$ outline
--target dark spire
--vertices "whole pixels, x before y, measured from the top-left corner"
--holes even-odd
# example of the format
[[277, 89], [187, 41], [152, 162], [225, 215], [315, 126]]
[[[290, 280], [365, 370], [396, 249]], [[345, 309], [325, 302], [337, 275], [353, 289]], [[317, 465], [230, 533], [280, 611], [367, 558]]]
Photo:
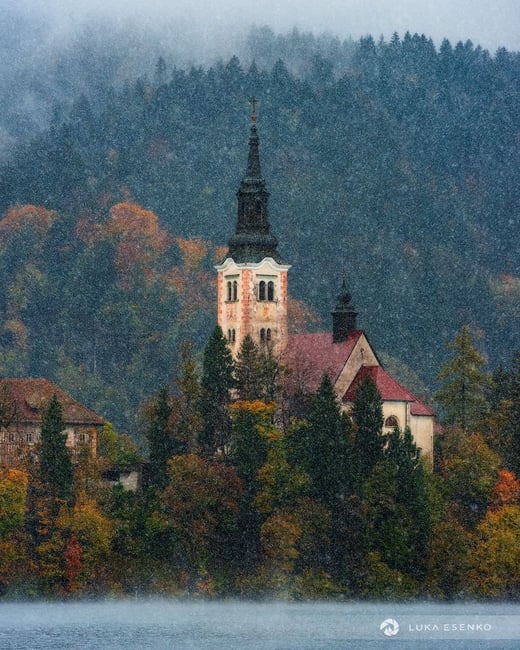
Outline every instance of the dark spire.
[[238, 211], [236, 229], [228, 244], [229, 248], [228, 254], [236, 263], [259, 262], [266, 257], [272, 257], [276, 262], [281, 262], [277, 249], [277, 240], [270, 232], [268, 217], [268, 200], [269, 194], [266, 188], [265, 182], [261, 175], [258, 132], [256, 124], [256, 99], [252, 98], [253, 111], [249, 142], [248, 160], [246, 174], [242, 180], [237, 194], [238, 204]]
[[351, 304], [352, 298], [347, 286], [345, 278], [343, 278], [340, 295], [339, 293], [335, 309], [332, 313], [333, 323], [333, 343], [338, 343], [346, 340], [350, 332], [356, 330], [356, 320], [357, 314]]

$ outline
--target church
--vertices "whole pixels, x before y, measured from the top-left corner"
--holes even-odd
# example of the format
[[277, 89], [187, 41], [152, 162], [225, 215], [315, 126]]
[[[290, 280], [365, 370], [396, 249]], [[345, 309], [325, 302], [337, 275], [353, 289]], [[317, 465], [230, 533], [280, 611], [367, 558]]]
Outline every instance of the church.
[[329, 375], [342, 408], [349, 411], [356, 396], [356, 389], [360, 381], [368, 375], [376, 385], [383, 400], [384, 431], [389, 432], [397, 426], [402, 429], [408, 426], [421, 453], [432, 458], [435, 415], [431, 409], [385, 371], [365, 332], [357, 327], [357, 314], [352, 306], [350, 293], [344, 280], [332, 316], [332, 330], [328, 332], [288, 335], [288, 273], [290, 266], [278, 253], [276, 237], [271, 233], [268, 214], [268, 191], [261, 173], [258, 130], [256, 122], [255, 99], [254, 101], [246, 172], [237, 191], [238, 209], [235, 233], [230, 238], [226, 258], [217, 267], [217, 306], [218, 322], [235, 357], [247, 334], [261, 347], [265, 347], [291, 371], [291, 378], [302, 392], [316, 392], [324, 373]]

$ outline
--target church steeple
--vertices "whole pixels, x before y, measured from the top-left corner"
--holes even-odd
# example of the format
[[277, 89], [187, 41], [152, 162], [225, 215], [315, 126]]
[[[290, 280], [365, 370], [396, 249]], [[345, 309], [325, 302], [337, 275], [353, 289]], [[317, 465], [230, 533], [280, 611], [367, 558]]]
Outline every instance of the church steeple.
[[333, 325], [333, 343], [338, 343], [346, 340], [350, 332], [356, 330], [356, 320], [357, 314], [351, 304], [351, 295], [348, 289], [345, 278], [343, 278], [340, 294], [338, 296], [335, 309], [332, 313]]
[[238, 263], [256, 263], [267, 257], [272, 257], [276, 262], [281, 262], [277, 250], [277, 239], [271, 234], [268, 216], [268, 200], [269, 196], [264, 179], [261, 174], [258, 131], [256, 123], [256, 99], [252, 97], [251, 102], [253, 106], [252, 120], [250, 132], [247, 169], [237, 193], [238, 205], [237, 221], [235, 233], [228, 242], [229, 249], [228, 256]]
[[257, 345], [275, 355], [282, 355], [287, 345], [288, 270], [290, 266], [280, 259], [277, 249], [277, 239], [271, 234], [268, 216], [268, 192], [261, 173], [258, 132], [256, 122], [256, 99], [252, 98], [253, 109], [246, 171], [237, 193], [238, 212], [235, 232], [229, 240], [229, 250], [223, 261], [215, 267], [218, 273], [217, 286], [217, 298], [218, 322], [227, 338], [232, 354], [236, 356], [245, 337], [250, 336]]

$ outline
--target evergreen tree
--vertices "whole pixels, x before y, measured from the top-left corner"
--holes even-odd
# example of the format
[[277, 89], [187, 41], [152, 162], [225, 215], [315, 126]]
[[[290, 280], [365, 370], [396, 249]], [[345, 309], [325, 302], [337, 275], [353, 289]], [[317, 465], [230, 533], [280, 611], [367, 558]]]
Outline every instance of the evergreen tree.
[[359, 489], [374, 467], [382, 460], [385, 441], [383, 434], [383, 421], [382, 400], [376, 385], [370, 377], [365, 377], [360, 382], [357, 388], [351, 415], [355, 426], [354, 453], [354, 465], [356, 489]]
[[327, 507], [332, 508], [338, 501], [342, 501], [349, 494], [351, 473], [351, 457], [348, 436], [348, 419], [340, 410], [331, 380], [325, 373], [312, 405], [308, 421], [309, 425], [305, 431], [306, 437], [303, 451], [305, 455], [303, 465], [311, 481], [311, 494], [324, 503]]
[[427, 494], [427, 479], [425, 466], [420, 458], [420, 453], [415, 443], [409, 426], [402, 433], [397, 426], [388, 437], [388, 443], [384, 453], [384, 462], [388, 463], [393, 466], [396, 485], [396, 501], [405, 511], [405, 519], [401, 522], [395, 521], [396, 525], [400, 525], [406, 532], [406, 552], [403, 556], [395, 558], [396, 564], [395, 568], [417, 575], [423, 574], [426, 568], [425, 564], [430, 546], [432, 526], [430, 506]]
[[43, 485], [53, 496], [63, 500], [71, 497], [73, 478], [73, 468], [69, 452], [66, 446], [66, 437], [62, 406], [54, 393], [42, 416], [40, 462], [40, 474]]
[[453, 341], [446, 346], [453, 354], [443, 365], [437, 378], [443, 383], [434, 397], [439, 405], [443, 420], [446, 425], [457, 427], [466, 433], [473, 430], [487, 410], [485, 391], [489, 381], [486, 374], [481, 371], [485, 360], [475, 348], [469, 328], [466, 324], [455, 336]]
[[203, 421], [200, 443], [205, 454], [212, 456], [218, 452], [225, 452], [230, 440], [231, 424], [228, 409], [231, 397], [230, 392], [234, 385], [233, 371], [234, 367], [232, 356], [219, 324], [214, 329], [204, 350], [201, 386], [201, 410]]
[[243, 340], [238, 354], [235, 366], [235, 373], [236, 387], [239, 399], [245, 401], [253, 401], [257, 399], [261, 399], [261, 393], [260, 386], [261, 382], [260, 361], [260, 354], [258, 348], [249, 334]]
[[172, 410], [171, 425], [173, 455], [192, 453], [197, 448], [203, 425], [203, 419], [200, 412], [201, 394], [201, 389], [195, 360], [193, 356], [192, 346], [191, 342], [185, 342], [182, 347], [179, 365], [179, 373], [176, 379], [176, 392], [171, 401]]
[[168, 389], [164, 387], [157, 394], [152, 405], [150, 420], [149, 426], [145, 434], [148, 441], [150, 466], [149, 479], [151, 486], [162, 488], [166, 485], [167, 479], [167, 464], [169, 459], [174, 455], [174, 451], [172, 442], [170, 424], [170, 419], [172, 411]]

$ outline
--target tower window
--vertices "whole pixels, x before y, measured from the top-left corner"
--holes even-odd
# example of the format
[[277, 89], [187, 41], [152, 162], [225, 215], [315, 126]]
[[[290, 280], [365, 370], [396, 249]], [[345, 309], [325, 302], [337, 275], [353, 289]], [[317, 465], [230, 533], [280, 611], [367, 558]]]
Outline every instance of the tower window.
[[266, 332], [265, 328], [261, 328], [260, 331], [260, 339], [261, 343], [264, 343], [266, 339]]
[[266, 299], [266, 282], [264, 281], [260, 281], [259, 286], [259, 292], [258, 297], [260, 301], [265, 301]]
[[267, 328], [266, 333], [266, 339], [267, 341], [271, 341], [271, 329], [269, 328]]
[[274, 283], [273, 281], [269, 281], [267, 287], [267, 300], [270, 301], [274, 301]]
[[234, 344], [236, 341], [236, 336], [235, 329], [232, 329], [231, 332], [231, 339]]
[[226, 298], [228, 302], [237, 301], [238, 299], [238, 281], [236, 280], [233, 281], [229, 280], [226, 284]]

